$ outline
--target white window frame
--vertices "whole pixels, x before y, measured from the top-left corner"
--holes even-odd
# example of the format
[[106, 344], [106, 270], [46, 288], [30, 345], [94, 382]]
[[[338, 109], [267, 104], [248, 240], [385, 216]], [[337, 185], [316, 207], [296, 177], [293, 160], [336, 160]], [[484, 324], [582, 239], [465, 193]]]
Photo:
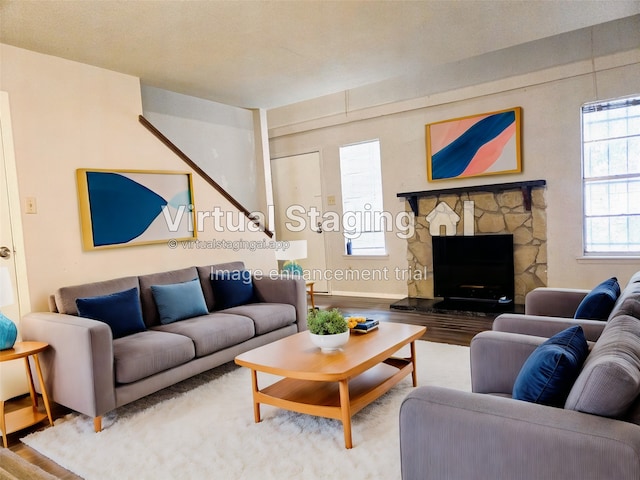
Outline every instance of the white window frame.
[[[381, 256], [386, 255], [386, 245], [385, 232], [388, 219], [384, 218], [380, 139], [374, 139], [361, 142], [339, 146], [339, 151], [342, 203], [343, 233], [345, 237], [345, 244], [351, 239], [351, 256]], [[347, 162], [355, 160], [357, 155], [364, 155], [363, 161], [369, 164], [366, 172], [362, 165], [350, 167]], [[358, 196], [353, 194], [356, 190], [355, 185], [362, 195]], [[363, 179], [362, 175], [369, 175]]]
[[[604, 101], [587, 103], [581, 107], [582, 149], [583, 235], [583, 252], [584, 256], [640, 256], [640, 95]], [[607, 124], [607, 131], [597, 129], [598, 125]], [[606, 162], [598, 161], [598, 156], [602, 158], [606, 157]]]

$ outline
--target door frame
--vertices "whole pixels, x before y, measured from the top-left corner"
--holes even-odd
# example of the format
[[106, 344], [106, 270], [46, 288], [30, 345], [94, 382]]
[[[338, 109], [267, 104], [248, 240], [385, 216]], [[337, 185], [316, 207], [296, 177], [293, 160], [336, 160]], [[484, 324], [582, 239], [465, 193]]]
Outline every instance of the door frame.
[[[270, 163], [280, 159], [312, 154], [317, 154], [318, 158], [318, 163], [320, 174], [319, 182], [320, 190], [320, 205], [321, 213], [325, 211], [325, 204], [324, 193], [325, 191], [323, 171], [323, 160], [322, 149], [318, 148], [312, 148], [304, 151], [292, 153], [282, 153], [270, 158]], [[327, 268], [330, 249], [326, 234], [322, 233], [322, 244], [324, 252], [324, 268], [326, 271]], [[326, 278], [326, 284], [327, 288], [326, 291], [322, 291], [315, 290], [314, 293], [319, 294], [331, 294], [331, 278]], [[271, 183], [272, 195], [274, 206], [274, 216], [275, 214], [275, 209], [279, 207], [275, 205], [275, 187], [272, 174]], [[274, 217], [274, 223], [273, 227], [276, 232], [276, 236], [278, 236]], [[273, 163], [271, 163], [271, 168], [273, 171]]]
[[[0, 91], [0, 131], [1, 137], [0, 168], [4, 167], [4, 179], [6, 183], [10, 221], [10, 235], [12, 239], [12, 258], [15, 269], [15, 276], [19, 313], [20, 317], [31, 311], [31, 305], [28, 282], [24, 237], [21, 213], [17, 170], [10, 107], [8, 91]], [[19, 319], [15, 319], [18, 326], [18, 334], [20, 334]]]
[[[12, 305], [8, 316], [16, 324], [18, 332], [17, 340], [21, 340], [20, 318], [31, 310], [27, 276], [26, 260], [20, 206], [20, 197], [18, 191], [18, 181], [8, 92], [0, 91], [0, 188], [6, 192], [6, 200], [3, 194], [0, 201], [4, 202], [8, 213], [8, 233], [0, 240], [13, 251], [9, 259], [2, 259], [2, 264], [9, 267], [12, 282], [15, 286], [14, 296], [17, 300], [17, 308]], [[24, 368], [24, 362], [17, 360], [0, 363], [0, 400], [4, 401], [21, 395], [29, 391]]]

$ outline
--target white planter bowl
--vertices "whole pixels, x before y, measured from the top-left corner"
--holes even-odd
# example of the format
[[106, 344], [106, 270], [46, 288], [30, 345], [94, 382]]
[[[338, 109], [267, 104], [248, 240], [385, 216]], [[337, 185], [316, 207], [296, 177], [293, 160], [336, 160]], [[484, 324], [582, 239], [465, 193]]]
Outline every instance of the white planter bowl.
[[309, 333], [312, 343], [320, 348], [324, 352], [330, 352], [339, 350], [346, 345], [349, 339], [349, 329], [346, 332], [338, 334], [328, 335], [318, 335]]

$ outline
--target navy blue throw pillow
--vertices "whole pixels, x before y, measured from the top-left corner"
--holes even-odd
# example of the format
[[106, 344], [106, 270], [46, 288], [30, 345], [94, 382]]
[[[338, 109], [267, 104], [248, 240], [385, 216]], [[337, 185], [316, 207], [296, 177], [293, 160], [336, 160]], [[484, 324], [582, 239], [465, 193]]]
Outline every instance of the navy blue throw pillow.
[[253, 286], [251, 272], [246, 270], [235, 270], [233, 271], [220, 271], [212, 273], [211, 280], [215, 303], [215, 309], [220, 310], [250, 303], [254, 301], [254, 288]]
[[588, 346], [581, 326], [573, 326], [555, 335], [536, 348], [524, 363], [515, 381], [512, 396], [515, 399], [541, 404], [559, 407], [563, 406], [588, 354]]
[[616, 277], [612, 277], [596, 286], [582, 301], [579, 305], [573, 317], [577, 319], [607, 320], [620, 294], [620, 287]]
[[106, 295], [76, 299], [76, 304], [79, 316], [96, 320], [101, 321], [108, 324], [112, 331], [113, 338], [119, 338], [146, 330], [142, 315], [141, 306], [137, 287], [131, 289]]

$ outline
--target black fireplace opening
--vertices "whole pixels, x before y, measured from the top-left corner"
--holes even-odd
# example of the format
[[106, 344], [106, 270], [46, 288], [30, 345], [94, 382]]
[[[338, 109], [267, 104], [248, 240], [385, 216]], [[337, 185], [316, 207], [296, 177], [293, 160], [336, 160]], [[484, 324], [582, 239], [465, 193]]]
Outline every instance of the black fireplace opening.
[[434, 308], [449, 310], [510, 311], [514, 308], [514, 247], [512, 234], [457, 236], [432, 236], [433, 250], [434, 296], [444, 299], [434, 304]]

